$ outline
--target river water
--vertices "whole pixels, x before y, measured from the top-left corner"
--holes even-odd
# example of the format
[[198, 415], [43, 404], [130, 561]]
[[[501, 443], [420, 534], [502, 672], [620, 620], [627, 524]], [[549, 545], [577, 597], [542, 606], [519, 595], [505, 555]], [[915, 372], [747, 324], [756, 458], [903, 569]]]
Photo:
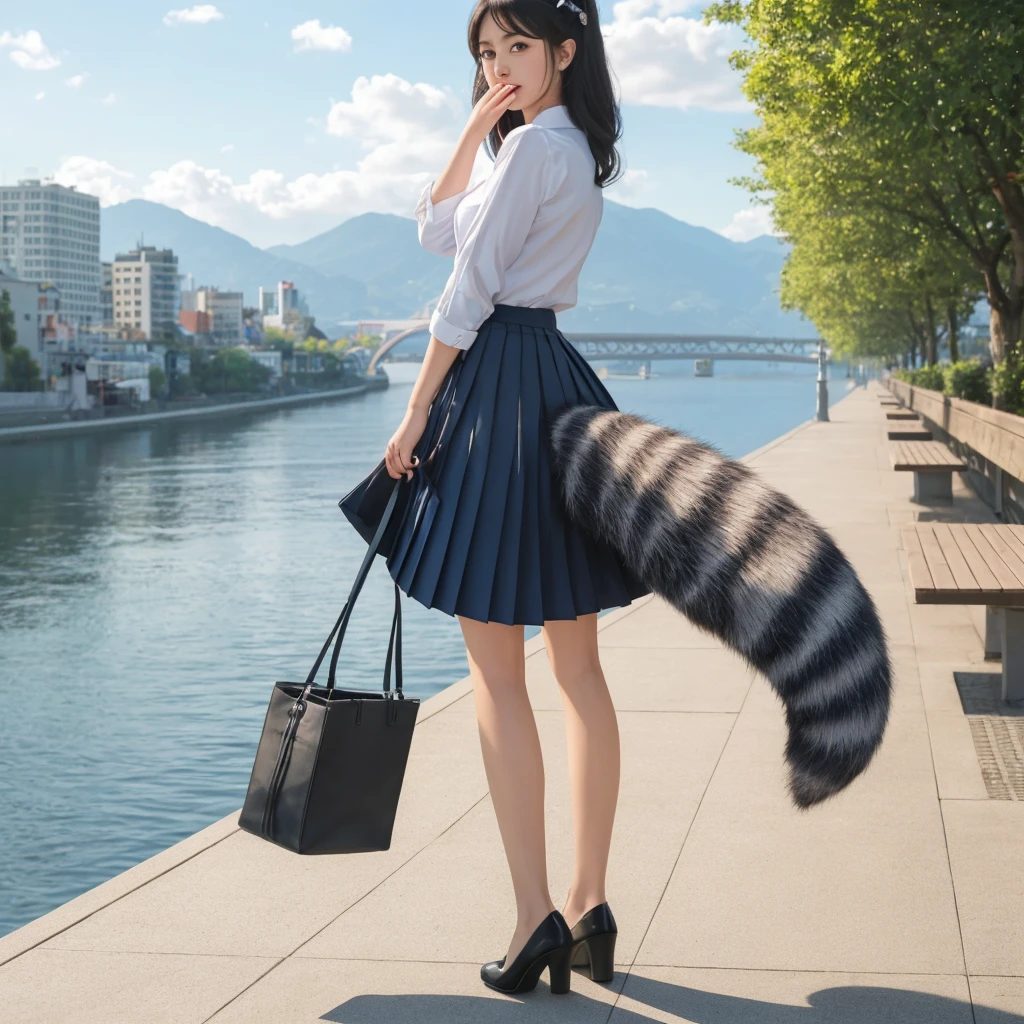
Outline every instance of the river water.
[[[387, 391], [299, 409], [0, 448], [0, 934], [6, 933], [241, 807], [270, 692], [276, 679], [304, 679], [343, 602], [366, 547], [335, 504], [375, 464], [401, 418], [418, 365], [391, 364]], [[738, 458], [814, 415], [814, 368], [718, 362], [714, 378], [694, 379], [691, 363], [654, 362], [654, 378], [605, 380], [619, 407], [699, 436]], [[405, 689], [422, 700], [469, 673], [457, 620], [403, 598]], [[393, 591], [381, 559], [361, 591], [342, 651], [347, 685], [380, 687]], [[844, 378], [831, 385], [833, 402], [849, 390]]]

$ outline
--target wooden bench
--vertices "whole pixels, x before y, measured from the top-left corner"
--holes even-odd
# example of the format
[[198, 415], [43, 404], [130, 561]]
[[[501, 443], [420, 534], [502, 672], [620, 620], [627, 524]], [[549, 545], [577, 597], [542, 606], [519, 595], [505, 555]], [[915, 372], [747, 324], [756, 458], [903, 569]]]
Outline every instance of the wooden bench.
[[932, 501], [952, 501], [952, 473], [966, 471], [967, 465], [942, 444], [935, 441], [891, 441], [890, 446], [890, 458], [894, 471], [912, 471], [914, 475], [914, 501], [924, 503]]
[[899, 402], [894, 398], [886, 396], [880, 397], [880, 405], [884, 407], [899, 407]]
[[929, 441], [933, 439], [931, 431], [921, 427], [916, 427], [912, 425], [902, 427], [895, 427], [888, 430], [887, 435], [889, 441]]
[[908, 410], [904, 410], [889, 411], [886, 412], [886, 418], [890, 420], [919, 420], [918, 414]]
[[986, 606], [985, 658], [1002, 658], [1002, 699], [1009, 701], [1024, 699], [1024, 525], [918, 523], [902, 527], [902, 534], [916, 603], [949, 604], [982, 604]]

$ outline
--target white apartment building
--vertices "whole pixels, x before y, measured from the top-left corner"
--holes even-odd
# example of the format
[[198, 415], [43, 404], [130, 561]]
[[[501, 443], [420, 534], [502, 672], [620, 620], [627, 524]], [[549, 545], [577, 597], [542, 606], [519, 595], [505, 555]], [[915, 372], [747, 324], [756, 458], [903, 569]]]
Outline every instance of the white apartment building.
[[63, 314], [69, 322], [82, 327], [98, 327], [101, 323], [100, 300], [100, 210], [98, 197], [80, 193], [76, 189], [34, 179], [22, 179], [15, 185], [0, 185], [0, 258], [8, 261], [19, 279], [31, 282], [52, 282], [61, 292]]
[[225, 292], [212, 287], [202, 287], [194, 290], [182, 292], [182, 310], [208, 313], [210, 321], [210, 332], [217, 345], [236, 345], [244, 343], [243, 292]]
[[[34, 360], [42, 365], [42, 345], [40, 299], [40, 287], [37, 282], [22, 280], [10, 273], [10, 264], [0, 264], [0, 296], [7, 291], [13, 316], [16, 335], [16, 345], [26, 348]], [[0, 365], [0, 378], [4, 372]]]
[[111, 282], [113, 313], [113, 324], [119, 328], [130, 328], [141, 333], [145, 339], [156, 340], [166, 331], [173, 331], [177, 323], [181, 297], [179, 289], [178, 260], [171, 249], [158, 250], [151, 246], [142, 246], [128, 253], [117, 255], [112, 265]]

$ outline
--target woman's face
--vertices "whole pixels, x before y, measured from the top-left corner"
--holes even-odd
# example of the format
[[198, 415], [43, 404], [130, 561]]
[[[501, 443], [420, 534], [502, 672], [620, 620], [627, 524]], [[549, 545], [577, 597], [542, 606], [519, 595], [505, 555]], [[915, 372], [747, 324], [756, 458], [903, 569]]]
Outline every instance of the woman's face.
[[[488, 87], [500, 82], [517, 86], [514, 97], [508, 109], [521, 110], [528, 114], [547, 105], [553, 100], [560, 102], [560, 74], [556, 71], [553, 77], [545, 41], [520, 34], [506, 35], [489, 12], [481, 22], [479, 35], [478, 56]], [[570, 39], [555, 49], [555, 63], [567, 66], [575, 48], [574, 42]]]

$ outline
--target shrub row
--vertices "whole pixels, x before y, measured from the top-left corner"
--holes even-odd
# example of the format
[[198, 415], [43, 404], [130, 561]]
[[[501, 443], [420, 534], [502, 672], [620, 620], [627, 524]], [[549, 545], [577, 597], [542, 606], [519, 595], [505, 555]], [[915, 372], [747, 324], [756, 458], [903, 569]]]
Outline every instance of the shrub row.
[[1024, 375], [1015, 367], [1011, 371], [1006, 363], [989, 370], [976, 360], [963, 360], [955, 363], [894, 371], [893, 376], [914, 386], [937, 391], [950, 396], [991, 406], [993, 391], [1005, 396], [1007, 411], [1018, 412], [1024, 402]]

